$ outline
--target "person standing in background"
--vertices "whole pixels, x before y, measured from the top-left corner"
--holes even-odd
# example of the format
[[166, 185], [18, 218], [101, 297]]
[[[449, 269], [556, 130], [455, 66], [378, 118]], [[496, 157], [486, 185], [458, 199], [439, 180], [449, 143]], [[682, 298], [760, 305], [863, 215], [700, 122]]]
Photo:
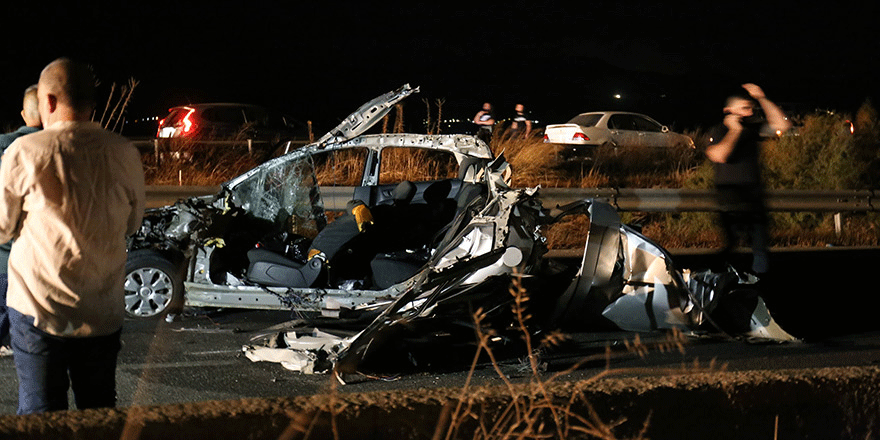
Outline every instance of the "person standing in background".
[[483, 105], [481, 110], [477, 113], [473, 119], [473, 122], [478, 125], [476, 136], [488, 145], [490, 144], [493, 129], [496, 122], [493, 113], [493, 108], [490, 102], [485, 102]]
[[515, 104], [515, 113], [508, 131], [508, 138], [513, 139], [527, 139], [531, 133], [532, 127], [531, 119], [526, 113], [523, 104]]
[[[0, 156], [9, 147], [14, 140], [22, 136], [38, 131], [41, 127], [41, 121], [38, 106], [37, 85], [32, 85], [25, 90], [22, 105], [21, 116], [25, 124], [13, 132], [0, 135]], [[0, 356], [7, 356], [12, 354], [11, 348], [6, 342], [9, 335], [9, 321], [6, 303], [6, 296], [8, 281], [7, 265], [12, 242], [0, 244]]]
[[[748, 83], [742, 85], [748, 96], [741, 94], [728, 97], [723, 110], [725, 115], [723, 123], [710, 131], [710, 144], [706, 150], [706, 156], [714, 165], [715, 175], [714, 179], [720, 210], [720, 221], [726, 241], [721, 253], [724, 257], [737, 246], [741, 238], [749, 239], [753, 254], [752, 271], [756, 274], [766, 274], [769, 269], [769, 261], [767, 218], [759, 159], [762, 125], [768, 124], [776, 131], [786, 132], [791, 126], [781, 109], [768, 99], [761, 88], [754, 84]], [[755, 113], [756, 104], [762, 108], [766, 119]]]

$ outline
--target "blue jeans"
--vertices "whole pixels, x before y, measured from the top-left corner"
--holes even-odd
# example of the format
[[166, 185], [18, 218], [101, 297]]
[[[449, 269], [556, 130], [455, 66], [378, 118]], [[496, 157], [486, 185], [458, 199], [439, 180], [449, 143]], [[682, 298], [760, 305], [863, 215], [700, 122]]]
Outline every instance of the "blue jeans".
[[34, 318], [20, 313], [9, 307], [13, 353], [19, 381], [19, 400], [18, 415], [68, 409], [67, 391], [70, 386], [73, 390], [77, 409], [108, 407], [114, 407], [116, 402], [115, 373], [117, 356], [121, 346], [120, 341], [121, 329], [111, 335], [85, 338], [69, 338], [53, 336], [40, 330], [33, 325]]
[[8, 273], [0, 273], [0, 345], [5, 344], [5, 339], [9, 333], [10, 323], [6, 303], [6, 295], [8, 284]]

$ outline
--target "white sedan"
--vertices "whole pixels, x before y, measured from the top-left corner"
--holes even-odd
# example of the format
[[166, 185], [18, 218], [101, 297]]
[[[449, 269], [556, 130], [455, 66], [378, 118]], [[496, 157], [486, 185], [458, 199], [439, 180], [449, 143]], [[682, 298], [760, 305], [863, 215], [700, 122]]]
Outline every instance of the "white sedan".
[[647, 116], [641, 114], [625, 112], [591, 112], [577, 115], [567, 123], [563, 124], [548, 125], [544, 131], [544, 143], [592, 146], [634, 146], [657, 147], [683, 147], [694, 148], [694, 142], [690, 137], [669, 131], [667, 127]]

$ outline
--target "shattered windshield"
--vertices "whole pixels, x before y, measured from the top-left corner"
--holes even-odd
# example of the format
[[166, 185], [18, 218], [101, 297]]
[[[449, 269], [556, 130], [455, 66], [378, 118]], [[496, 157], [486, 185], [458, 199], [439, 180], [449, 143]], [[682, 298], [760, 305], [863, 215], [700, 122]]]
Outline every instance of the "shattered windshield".
[[255, 217], [271, 221], [279, 230], [313, 238], [326, 223], [322, 203], [314, 174], [315, 167], [311, 157], [307, 155], [293, 159], [268, 162], [254, 171], [255, 172], [231, 188], [230, 201], [232, 206], [239, 207]]

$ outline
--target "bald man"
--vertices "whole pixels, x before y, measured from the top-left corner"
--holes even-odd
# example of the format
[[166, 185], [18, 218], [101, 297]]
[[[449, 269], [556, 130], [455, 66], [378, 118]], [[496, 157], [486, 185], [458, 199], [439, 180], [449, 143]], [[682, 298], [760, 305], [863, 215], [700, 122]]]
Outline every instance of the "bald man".
[[3, 156], [0, 170], [0, 242], [15, 238], [9, 258], [8, 302], [14, 358], [19, 381], [19, 414], [24, 414], [67, 409], [67, 391], [72, 386], [77, 409], [115, 406], [115, 370], [124, 313], [123, 300], [123, 282], [126, 257], [126, 237], [139, 228], [144, 210], [144, 188], [143, 171], [138, 151], [127, 139], [105, 130], [90, 120], [94, 104], [94, 78], [87, 66], [63, 58], [51, 62], [41, 73], [38, 85], [38, 108], [45, 129], [16, 139]]
[[[0, 135], [0, 155], [4, 152], [15, 139], [39, 130], [41, 126], [40, 114], [38, 108], [37, 85], [33, 85], [25, 89], [21, 114], [25, 125], [10, 133]], [[0, 244], [0, 356], [12, 355], [12, 351], [6, 342], [9, 334], [9, 322], [6, 304], [6, 294], [8, 281], [7, 264], [12, 242]]]

